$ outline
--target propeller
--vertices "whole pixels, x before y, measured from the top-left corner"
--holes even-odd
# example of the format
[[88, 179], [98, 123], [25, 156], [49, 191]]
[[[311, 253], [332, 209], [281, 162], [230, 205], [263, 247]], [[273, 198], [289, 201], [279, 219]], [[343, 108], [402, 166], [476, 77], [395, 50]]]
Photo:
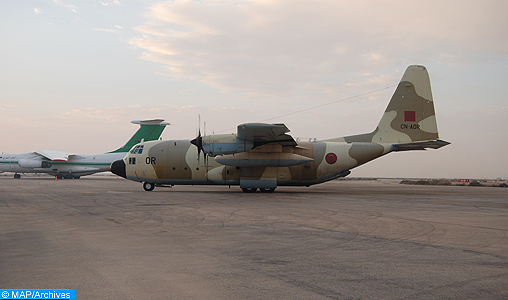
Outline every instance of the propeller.
[[190, 142], [198, 148], [198, 162], [199, 160], [201, 151], [203, 151], [203, 155], [204, 159], [206, 159], [206, 155], [203, 148], [203, 143], [202, 141], [203, 137], [201, 136], [200, 125], [200, 115], [198, 115], [199, 123], [198, 136], [194, 139], [190, 141]]
[[203, 151], [203, 155], [205, 159], [205, 155], [206, 155], [203, 150], [202, 137], [200, 131], [198, 135], [195, 139], [194, 139], [190, 141], [191, 143], [191, 144], [195, 145], [198, 149], [198, 159], [199, 161], [199, 157], [202, 150]]

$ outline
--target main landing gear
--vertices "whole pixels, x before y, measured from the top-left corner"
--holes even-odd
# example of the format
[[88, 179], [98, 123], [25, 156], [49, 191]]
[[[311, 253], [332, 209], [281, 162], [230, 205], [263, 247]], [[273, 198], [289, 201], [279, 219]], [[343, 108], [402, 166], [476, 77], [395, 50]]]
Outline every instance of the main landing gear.
[[[257, 188], [242, 188], [242, 191], [246, 193], [253, 193], [257, 191]], [[260, 188], [260, 191], [263, 193], [270, 193], [274, 192], [275, 188]]]

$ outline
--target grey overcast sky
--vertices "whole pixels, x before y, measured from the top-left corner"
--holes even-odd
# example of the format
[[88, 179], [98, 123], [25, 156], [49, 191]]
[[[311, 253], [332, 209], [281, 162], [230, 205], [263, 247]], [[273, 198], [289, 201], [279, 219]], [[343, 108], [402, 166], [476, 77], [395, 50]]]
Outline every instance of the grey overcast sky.
[[453, 144], [439, 150], [391, 154], [353, 170], [352, 176], [487, 178], [508, 178], [508, 141], [506, 131], [508, 127], [508, 38], [508, 1], [450, 1], [340, 0], [276, 1], [268, 0], [234, 1], [219, 0], [135, 1], [8, 0], [0, 2], [0, 153], [19, 153], [45, 149], [61, 150], [84, 154], [104, 153], [122, 145], [137, 128], [130, 120], [162, 118], [173, 124], [163, 132], [163, 139], [192, 139], [197, 132], [199, 114], [208, 134], [234, 132], [239, 123], [262, 121], [287, 124], [293, 136], [322, 139], [369, 132], [375, 128], [405, 68], [412, 64], [426, 65], [430, 73], [440, 136]]

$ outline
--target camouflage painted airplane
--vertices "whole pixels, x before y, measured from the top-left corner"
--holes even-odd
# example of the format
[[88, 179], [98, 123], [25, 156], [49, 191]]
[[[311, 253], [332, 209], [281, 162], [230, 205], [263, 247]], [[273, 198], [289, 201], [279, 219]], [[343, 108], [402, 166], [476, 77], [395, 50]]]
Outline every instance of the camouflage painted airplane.
[[[391, 152], [414, 150], [437, 149], [450, 144], [439, 139], [429, 77], [426, 67], [413, 65], [408, 67], [401, 80], [376, 129], [370, 133], [349, 136], [314, 142], [298, 142], [291, 136], [287, 134], [288, 128], [283, 124], [248, 123], [239, 125], [236, 134], [200, 135], [194, 140], [175, 140], [144, 142], [134, 146], [122, 160], [114, 161], [110, 170], [115, 174], [134, 181], [143, 182], [143, 188], [147, 191], [153, 190], [155, 186], [192, 185], [239, 185], [244, 192], [254, 192], [259, 189], [263, 192], [273, 192], [277, 186], [308, 186], [321, 183], [349, 175], [352, 169]], [[199, 159], [202, 151], [205, 158]]]
[[14, 172], [14, 178], [20, 178], [20, 173], [46, 173], [55, 176], [59, 179], [63, 178], [72, 179], [78, 179], [83, 176], [101, 172], [109, 171], [111, 163], [122, 158], [135, 145], [143, 141], [149, 141], [158, 140], [163, 131], [168, 123], [160, 119], [155, 120], [131, 121], [131, 123], [140, 125], [140, 127], [134, 135], [129, 139], [125, 145], [111, 152], [102, 154], [88, 155], [79, 155], [74, 153], [52, 150], [41, 150], [19, 154], [0, 154], [0, 173], [5, 172]]

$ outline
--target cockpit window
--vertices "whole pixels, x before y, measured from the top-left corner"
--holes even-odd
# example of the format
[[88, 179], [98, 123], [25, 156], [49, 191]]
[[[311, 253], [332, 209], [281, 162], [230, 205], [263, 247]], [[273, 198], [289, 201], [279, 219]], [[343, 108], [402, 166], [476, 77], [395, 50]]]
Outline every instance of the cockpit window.
[[137, 145], [133, 147], [130, 151], [131, 154], [142, 154], [144, 146], [145, 145]]

